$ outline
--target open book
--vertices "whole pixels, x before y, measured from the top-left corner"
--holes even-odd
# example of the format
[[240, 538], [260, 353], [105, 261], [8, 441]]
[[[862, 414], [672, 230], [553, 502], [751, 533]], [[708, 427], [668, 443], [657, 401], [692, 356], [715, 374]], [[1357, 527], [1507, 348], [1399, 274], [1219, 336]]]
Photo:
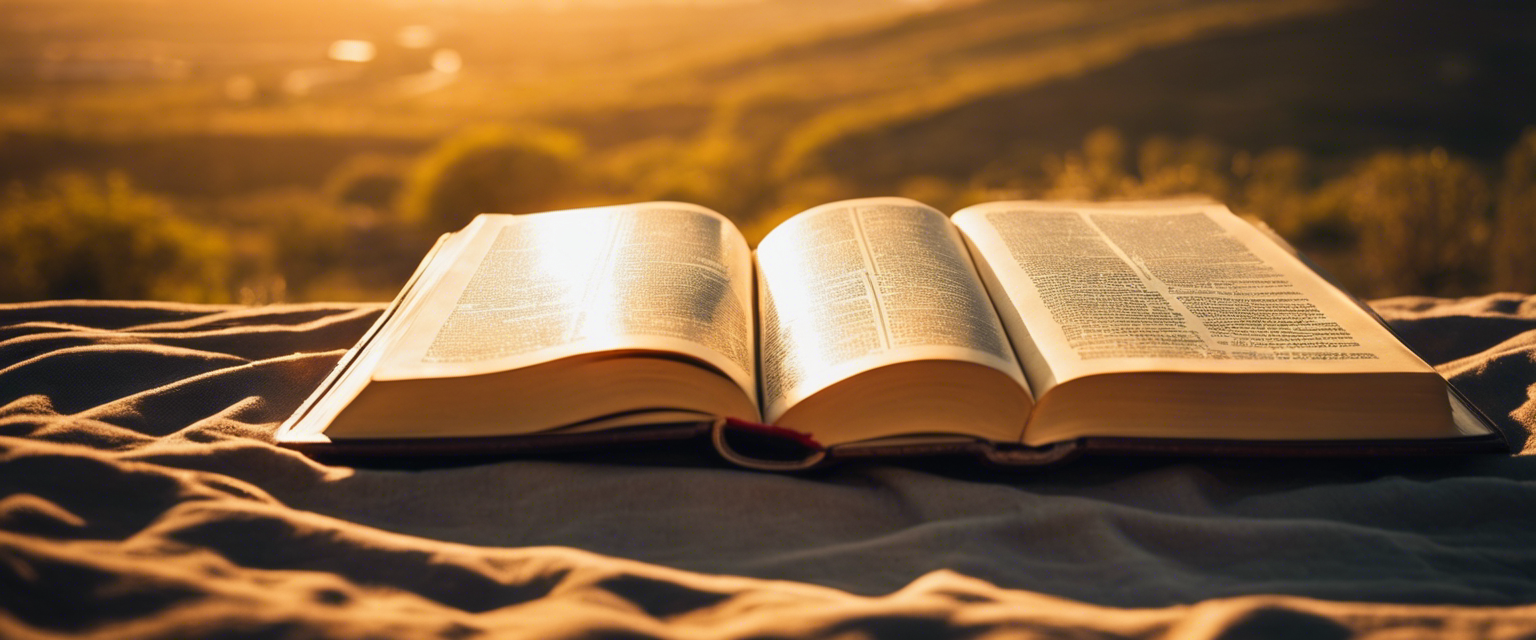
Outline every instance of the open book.
[[1191, 201], [1111, 204], [997, 202], [946, 215], [910, 199], [874, 198], [823, 204], [779, 224], [754, 252], [728, 218], [700, 206], [663, 202], [523, 215], [481, 215], [463, 230], [443, 237], [378, 323], [277, 435], [280, 442], [304, 451], [376, 454], [555, 450], [671, 438], [708, 437], [728, 460], [762, 469], [797, 468], [846, 457], [972, 452], [999, 463], [1044, 465], [1083, 451], [1214, 453], [1353, 453], [1502, 449], [1497, 433], [1364, 307], [1310, 269], [1283, 245], [1218, 204]]

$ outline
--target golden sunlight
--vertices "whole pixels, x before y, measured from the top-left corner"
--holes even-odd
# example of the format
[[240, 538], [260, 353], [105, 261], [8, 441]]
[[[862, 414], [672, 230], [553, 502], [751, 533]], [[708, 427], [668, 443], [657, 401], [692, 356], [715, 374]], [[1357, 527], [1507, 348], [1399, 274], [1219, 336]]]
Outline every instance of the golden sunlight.
[[360, 40], [337, 40], [330, 45], [328, 52], [328, 57], [333, 60], [347, 62], [368, 62], [373, 60], [376, 54], [376, 48], [374, 44], [368, 41]]
[[[1472, 293], [1497, 289], [1536, 290], [1536, 267], [1523, 256], [1536, 240], [1536, 177], [1531, 176], [1536, 98], [1506, 87], [1529, 85], [1529, 70], [1498, 62], [1536, 55], [1536, 32], [1509, 30], [1504, 11], [1483, 4], [1425, 3], [1408, 8], [1343, 0], [1256, 0], [1252, 2], [1121, 0], [1093, 9], [1065, 0], [802, 0], [338, 1], [73, 0], [0, 4], [0, 190], [0, 300], [163, 295], [191, 300], [387, 299], [397, 290], [437, 234], [464, 224], [479, 211], [519, 212], [653, 200], [682, 200], [721, 210], [752, 238], [799, 210], [844, 197], [906, 195], [945, 211], [1002, 198], [1148, 198], [1201, 193], [1265, 221], [1363, 295]], [[70, 198], [85, 191], [143, 197], [188, 234], [163, 236], [221, 276], [194, 278], [168, 260], [149, 283], [123, 284], [105, 260], [83, 260], [66, 247], [91, 246], [106, 224], [140, 224], [154, 217], [120, 216], [110, 198]]]

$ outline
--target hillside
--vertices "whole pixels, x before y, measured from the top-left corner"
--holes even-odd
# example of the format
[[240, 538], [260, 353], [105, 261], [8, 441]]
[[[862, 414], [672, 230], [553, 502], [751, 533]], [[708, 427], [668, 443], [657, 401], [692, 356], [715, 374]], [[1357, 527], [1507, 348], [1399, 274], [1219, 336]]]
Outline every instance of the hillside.
[[[1025, 86], [1009, 87], [936, 109], [922, 110], [821, 140], [802, 160], [863, 185], [882, 185], [900, 176], [931, 175], [955, 178], [966, 176], [994, 160], [1071, 147], [1097, 126], [1113, 126], [1135, 140], [1149, 135], [1202, 136], [1254, 151], [1282, 145], [1296, 147], [1322, 159], [1346, 160], [1378, 148], [1439, 146], [1483, 160], [1496, 160], [1536, 112], [1536, 35], [1530, 4], [1390, 2], [1232, 29], [1218, 29], [1147, 50], [1109, 64]], [[1022, 38], [992, 43], [990, 55], [1017, 44], [1021, 57], [1035, 42]], [[979, 21], [986, 5], [969, 12]]]
[[[1034, 197], [1087, 199], [1209, 194], [1266, 220], [1317, 259], [1347, 268], [1352, 288], [1371, 295], [1536, 288], [1536, 267], [1514, 259], [1536, 241], [1536, 135], [1536, 96], [1536, 2], [1464, 2], [1417, 0], [819, 0], [615, 1], [278, 0], [258, 6], [238, 0], [0, 0], [0, 246], [30, 247], [0, 258], [0, 299], [149, 296], [196, 300], [388, 298], [435, 237], [483, 211], [518, 212], [641, 200], [685, 200], [724, 211], [753, 239], [806, 206], [841, 198], [896, 193], [949, 210], [987, 199]], [[150, 236], [153, 260], [122, 253], [112, 237]]]

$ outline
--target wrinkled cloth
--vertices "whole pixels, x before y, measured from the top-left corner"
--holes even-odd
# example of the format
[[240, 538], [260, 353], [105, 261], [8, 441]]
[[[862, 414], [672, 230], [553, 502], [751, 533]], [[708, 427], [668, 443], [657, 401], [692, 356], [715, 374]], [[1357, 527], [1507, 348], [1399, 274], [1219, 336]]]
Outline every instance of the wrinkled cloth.
[[1010, 472], [941, 465], [851, 464], [800, 476], [732, 469], [705, 455], [573, 456], [406, 469], [328, 466], [272, 444], [272, 434], [379, 315], [380, 304], [311, 304], [244, 308], [120, 302], [48, 302], [0, 306], [0, 637], [593, 637], [1116, 637], [1381, 636], [1516, 637], [1536, 633], [1536, 416], [1536, 297], [1501, 294], [1467, 299], [1395, 298], [1372, 303], [1402, 337], [1494, 419], [1516, 454], [1353, 460], [1254, 460], [1086, 458], [1052, 469]]

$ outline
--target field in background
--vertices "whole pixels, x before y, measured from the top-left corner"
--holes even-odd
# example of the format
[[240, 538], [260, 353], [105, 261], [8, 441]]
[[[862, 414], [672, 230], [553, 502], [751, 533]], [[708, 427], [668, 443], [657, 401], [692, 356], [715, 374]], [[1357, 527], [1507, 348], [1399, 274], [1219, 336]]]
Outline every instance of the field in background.
[[1000, 198], [1133, 198], [1203, 193], [1265, 220], [1366, 295], [1536, 288], [1536, 132], [1536, 12], [1529, 3], [1169, 0], [901, 2], [783, 0], [702, 2], [386, 1], [3, 0], [0, 17], [0, 299], [139, 297], [248, 302], [324, 299], [384, 299], [393, 294], [437, 232], [459, 227], [477, 211], [519, 211], [674, 198], [709, 205], [734, 218], [753, 239], [801, 208], [839, 197], [907, 195], [946, 210]]

